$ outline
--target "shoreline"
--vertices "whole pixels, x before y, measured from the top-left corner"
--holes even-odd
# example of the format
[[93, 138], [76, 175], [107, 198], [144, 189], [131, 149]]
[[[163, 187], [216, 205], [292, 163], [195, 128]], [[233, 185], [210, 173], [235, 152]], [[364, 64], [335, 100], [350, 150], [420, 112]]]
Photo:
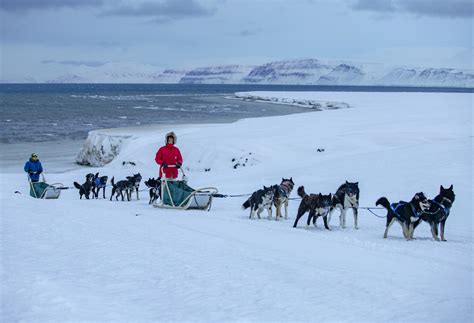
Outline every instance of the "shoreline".
[[[38, 154], [43, 165], [50, 163], [55, 165], [54, 173], [60, 173], [92, 166], [78, 164], [75, 159], [82, 149], [83, 145], [87, 140], [91, 134], [99, 134], [123, 136], [133, 136], [158, 131], [163, 131], [167, 128], [178, 129], [199, 125], [200, 126], [229, 124], [237, 122], [244, 119], [262, 118], [276, 116], [280, 116], [321, 111], [312, 107], [287, 103], [282, 103], [267, 101], [251, 101], [229, 96], [217, 96], [213, 99], [217, 102], [221, 101], [230, 102], [233, 100], [238, 100], [245, 103], [262, 105], [267, 104], [269, 109], [262, 109], [268, 114], [255, 116], [238, 118], [221, 117], [205, 122], [189, 120], [182, 122], [173, 124], [167, 123], [159, 124], [133, 125], [123, 127], [103, 128], [89, 131], [87, 137], [82, 139], [68, 139], [32, 142], [22, 142], [0, 143], [0, 173], [18, 173], [23, 171], [23, 165], [27, 161], [30, 154], [34, 152]], [[234, 92], [234, 97], [238, 94]]]

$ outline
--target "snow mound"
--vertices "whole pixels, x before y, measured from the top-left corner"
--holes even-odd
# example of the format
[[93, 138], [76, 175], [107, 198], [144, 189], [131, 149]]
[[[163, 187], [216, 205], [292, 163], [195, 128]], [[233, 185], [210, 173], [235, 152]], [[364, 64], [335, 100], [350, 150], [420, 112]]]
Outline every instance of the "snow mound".
[[270, 95], [260, 94], [253, 94], [249, 92], [238, 92], [235, 94], [235, 98], [247, 101], [272, 102], [270, 103], [280, 104], [291, 105], [310, 108], [320, 110], [332, 109], [349, 108], [349, 104], [342, 102], [328, 101], [324, 101], [312, 99], [306, 99], [278, 97]]
[[84, 165], [96, 167], [101, 167], [111, 162], [120, 152], [124, 143], [133, 136], [126, 135], [112, 135], [98, 131], [91, 131], [84, 143], [76, 158], [76, 162], [81, 165]]

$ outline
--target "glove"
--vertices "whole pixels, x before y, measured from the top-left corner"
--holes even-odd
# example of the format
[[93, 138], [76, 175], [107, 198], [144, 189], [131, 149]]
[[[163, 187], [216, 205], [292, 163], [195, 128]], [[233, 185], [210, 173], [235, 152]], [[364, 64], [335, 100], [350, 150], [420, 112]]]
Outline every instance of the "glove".
[[175, 166], [176, 166], [177, 170], [178, 169], [183, 165], [181, 163], [177, 162]]
[[163, 162], [162, 164], [162, 168], [167, 168], [168, 166], [166, 162]]

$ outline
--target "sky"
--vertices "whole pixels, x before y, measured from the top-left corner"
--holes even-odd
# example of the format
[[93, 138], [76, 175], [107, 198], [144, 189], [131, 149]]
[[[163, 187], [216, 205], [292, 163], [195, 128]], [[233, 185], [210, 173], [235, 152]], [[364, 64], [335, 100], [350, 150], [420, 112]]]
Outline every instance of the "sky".
[[473, 69], [473, 33], [474, 1], [468, 0], [230, 0], [0, 0], [1, 80], [41, 79], [63, 74], [78, 66], [99, 67], [112, 63], [127, 66], [141, 66], [145, 69], [188, 68], [225, 64], [255, 65], [283, 59], [313, 58], [331, 60], [344, 60], [414, 66], [450, 67]]

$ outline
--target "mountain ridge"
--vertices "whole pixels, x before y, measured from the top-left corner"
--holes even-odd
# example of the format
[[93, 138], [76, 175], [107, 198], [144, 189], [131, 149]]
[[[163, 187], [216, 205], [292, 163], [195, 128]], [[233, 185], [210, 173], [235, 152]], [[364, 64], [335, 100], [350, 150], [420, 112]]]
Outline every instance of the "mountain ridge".
[[54, 78], [40, 81], [46, 83], [147, 83], [192, 84], [261, 84], [284, 85], [317, 85], [382, 86], [410, 86], [433, 87], [462, 87], [467, 88], [474, 87], [474, 71], [451, 68], [421, 67], [390, 65], [371, 63], [361, 63], [346, 61], [324, 61], [312, 58], [306, 59], [280, 60], [258, 65], [244, 65], [232, 64], [207, 66], [188, 69], [165, 69], [161, 70], [151, 65], [124, 63], [109, 63], [98, 67], [80, 66]]

